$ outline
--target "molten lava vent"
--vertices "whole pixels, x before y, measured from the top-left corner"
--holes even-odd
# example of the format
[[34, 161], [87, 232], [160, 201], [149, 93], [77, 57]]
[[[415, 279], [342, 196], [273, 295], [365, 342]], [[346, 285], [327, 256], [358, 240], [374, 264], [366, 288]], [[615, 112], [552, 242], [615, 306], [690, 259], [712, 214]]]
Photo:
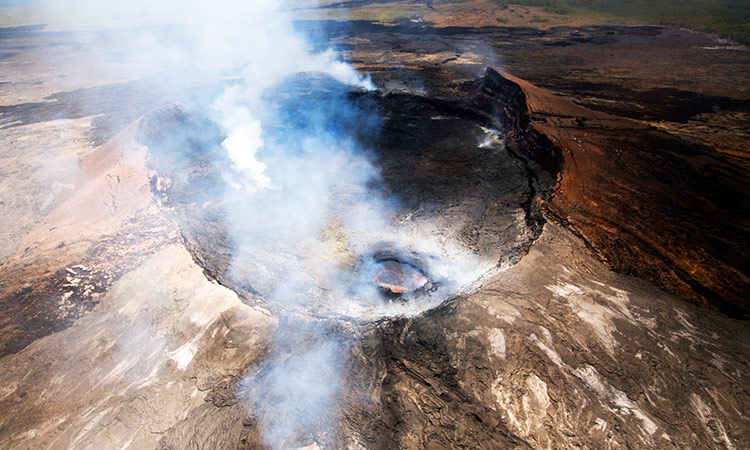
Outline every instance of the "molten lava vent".
[[395, 259], [384, 259], [376, 261], [374, 268], [373, 282], [387, 293], [399, 295], [416, 292], [426, 287], [429, 281], [423, 272], [411, 264]]

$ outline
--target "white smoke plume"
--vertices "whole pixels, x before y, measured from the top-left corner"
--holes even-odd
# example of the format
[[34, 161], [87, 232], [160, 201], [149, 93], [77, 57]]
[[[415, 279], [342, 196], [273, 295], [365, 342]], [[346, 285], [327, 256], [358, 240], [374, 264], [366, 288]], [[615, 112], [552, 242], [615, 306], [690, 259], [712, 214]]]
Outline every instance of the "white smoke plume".
[[[229, 231], [241, 254], [256, 254], [272, 273], [269, 279], [283, 274], [282, 282], [268, 290], [268, 301], [299, 306], [310, 284], [303, 267], [278, 256], [305, 243], [316, 245], [316, 235], [329, 218], [332, 192], [343, 186], [357, 190], [373, 178], [374, 169], [352, 142], [325, 131], [314, 121], [292, 140], [300, 144], [294, 148], [266, 140], [265, 124], [279, 124], [284, 119], [272, 117], [268, 98], [263, 95], [295, 73], [314, 73], [359, 89], [373, 89], [372, 83], [353, 69], [334, 50], [312, 51], [305, 37], [295, 30], [286, 2], [277, 0], [219, 0], [212, 2], [188, 2], [172, 0], [51, 0], [41, 3], [51, 29], [98, 35], [106, 58], [114, 58], [121, 72], [112, 76], [123, 80], [158, 79], [164, 92], [171, 92], [173, 85], [196, 87], [225, 78], [227, 87], [212, 101], [208, 114], [226, 136], [221, 144], [235, 171], [223, 175], [227, 186], [217, 186], [206, 196], [221, 199], [237, 207], [229, 208]], [[259, 406], [248, 414], [259, 414], [264, 442], [272, 448], [285, 448], [292, 438], [307, 441], [313, 436], [331, 432], [336, 418], [335, 396], [341, 371], [335, 367], [340, 346], [324, 339], [322, 348], [298, 349], [292, 354], [273, 352], [264, 368], [267, 381], [243, 401]], [[304, 340], [294, 326], [279, 325], [272, 344], [282, 349], [289, 340]], [[336, 100], [328, 108], [348, 107]], [[318, 335], [314, 325], [305, 328]], [[364, 198], [360, 199], [358, 209], [362, 211]], [[328, 381], [321, 386], [320, 377]]]
[[[397, 202], [369, 188], [380, 181], [371, 157], [359, 147], [347, 123], [376, 127], [378, 119], [373, 112], [355, 108], [341, 91], [325, 96], [322, 104], [296, 105], [294, 95], [283, 85], [299, 73], [314, 74], [323, 85], [345, 90], [375, 88], [368, 77], [360, 75], [333, 50], [314, 51], [304, 35], [296, 31], [286, 2], [275, 0], [218, 0], [211, 2], [188, 2], [173, 0], [50, 0], [45, 3], [50, 23], [61, 29], [121, 31], [107, 44], [112, 57], [121, 58], [121, 66], [131, 79], [159, 78], [166, 92], [173, 85], [197, 86], [225, 78], [228, 86], [212, 100], [209, 114], [225, 136], [221, 144], [234, 169], [223, 175], [224, 186], [218, 186], [209, 194], [228, 205], [226, 221], [231, 240], [237, 247], [237, 257], [231, 268], [233, 277], [250, 280], [276, 313], [294, 312], [280, 324], [274, 339], [279, 351], [272, 353], [263, 369], [265, 390], [248, 388], [249, 414], [258, 414], [265, 443], [274, 449], [309, 443], [317, 436], [330, 432], [336, 421], [336, 391], [341, 376], [340, 343], [326, 340], [324, 331], [315, 329], [314, 317], [340, 315], [371, 318], [389, 314], [411, 314], [436, 305], [436, 297], [406, 304], [383, 304], [371, 287], [366, 293], [343, 289], [340, 280], [351, 276], [351, 257], [374, 242], [387, 241], [440, 257], [425, 263], [433, 273], [454, 277], [462, 285], [487, 268], [440, 240], [436, 224], [393, 224]], [[290, 341], [304, 341], [309, 333], [325, 344], [314, 348], [299, 346], [290, 354]], [[292, 106], [288, 111], [275, 108], [280, 101]], [[255, 374], [247, 376], [242, 383], [253, 385]], [[301, 319], [305, 326], [285, 326]], [[439, 261], [455, 261], [450, 268]]]

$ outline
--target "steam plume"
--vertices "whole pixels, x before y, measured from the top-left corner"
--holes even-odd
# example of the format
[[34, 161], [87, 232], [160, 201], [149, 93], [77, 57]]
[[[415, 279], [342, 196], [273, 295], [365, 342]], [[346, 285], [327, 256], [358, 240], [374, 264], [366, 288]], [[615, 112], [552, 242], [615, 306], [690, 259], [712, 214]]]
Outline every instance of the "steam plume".
[[[45, 5], [51, 23], [58, 28], [119, 30], [119, 37], [107, 43], [109, 52], [133, 78], [158, 77], [166, 92], [174, 84], [193, 86], [223, 77], [229, 84], [211, 103], [210, 114], [225, 136], [221, 144], [233, 166], [205, 198], [218, 198], [225, 206], [228, 234], [237, 248], [231, 274], [238, 279], [251, 282], [283, 317], [273, 339], [274, 351], [260, 371], [248, 374], [241, 383], [248, 388], [239, 393], [259, 419], [265, 443], [276, 449], [307, 442], [333, 429], [336, 417], [336, 395], [342, 371], [337, 362], [343, 344], [328, 338], [315, 317], [332, 313], [370, 318], [385, 314], [412, 313], [423, 309], [431, 304], [376, 304], [372, 286], [359, 291], [343, 290], [341, 280], [351, 276], [352, 256], [373, 242], [386, 241], [428, 253], [451, 256], [442, 260], [461, 263], [448, 269], [437, 260], [427, 263], [432, 273], [450, 273], [462, 283], [471, 278], [478, 266], [458, 250], [423, 237], [434, 235], [435, 224], [400, 226], [393, 223], [397, 202], [370, 187], [381, 182], [370, 155], [359, 144], [352, 130], [378, 126], [375, 112], [353, 104], [346, 94], [353, 89], [373, 90], [374, 86], [331, 50], [314, 52], [304, 36], [296, 31], [285, 2], [274, 0], [222, 0], [187, 5], [177, 0], [51, 0]], [[325, 95], [308, 98], [294, 90], [295, 78], [301, 74]], [[316, 342], [320, 345], [288, 345], [292, 342]]]

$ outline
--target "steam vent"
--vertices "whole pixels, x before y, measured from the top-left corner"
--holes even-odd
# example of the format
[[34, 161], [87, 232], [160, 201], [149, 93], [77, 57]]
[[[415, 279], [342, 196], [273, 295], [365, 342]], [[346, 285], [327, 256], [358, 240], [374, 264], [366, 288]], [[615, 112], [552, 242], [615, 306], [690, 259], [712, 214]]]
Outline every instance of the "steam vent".
[[542, 7], [478, 0], [467, 2], [217, 2], [182, 6], [52, 0], [0, 6], [0, 362], [0, 449], [750, 449], [750, 235], [750, 166], [746, 141], [750, 120], [748, 36], [725, 18], [750, 21], [750, 7], [709, 0], [699, 12], [687, 4], [633, 8], [561, 1]]

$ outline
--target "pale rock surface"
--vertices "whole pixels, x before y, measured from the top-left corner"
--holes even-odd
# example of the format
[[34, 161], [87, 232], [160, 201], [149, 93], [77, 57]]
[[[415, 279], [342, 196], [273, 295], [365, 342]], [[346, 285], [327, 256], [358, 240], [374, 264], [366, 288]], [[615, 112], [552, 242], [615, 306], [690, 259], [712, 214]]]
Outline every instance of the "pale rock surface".
[[0, 406], [4, 412], [0, 421], [0, 446], [7, 448], [148, 448], [156, 445], [162, 433], [206, 401], [206, 390], [227, 379], [238, 375], [263, 352], [267, 336], [274, 327], [275, 320], [266, 312], [244, 305], [233, 292], [206, 279], [183, 247], [174, 245], [164, 249], [142, 265], [116, 282], [97, 308], [70, 328], [38, 340], [19, 353], [5, 357], [0, 368], [0, 380], [14, 380], [1, 391]]

